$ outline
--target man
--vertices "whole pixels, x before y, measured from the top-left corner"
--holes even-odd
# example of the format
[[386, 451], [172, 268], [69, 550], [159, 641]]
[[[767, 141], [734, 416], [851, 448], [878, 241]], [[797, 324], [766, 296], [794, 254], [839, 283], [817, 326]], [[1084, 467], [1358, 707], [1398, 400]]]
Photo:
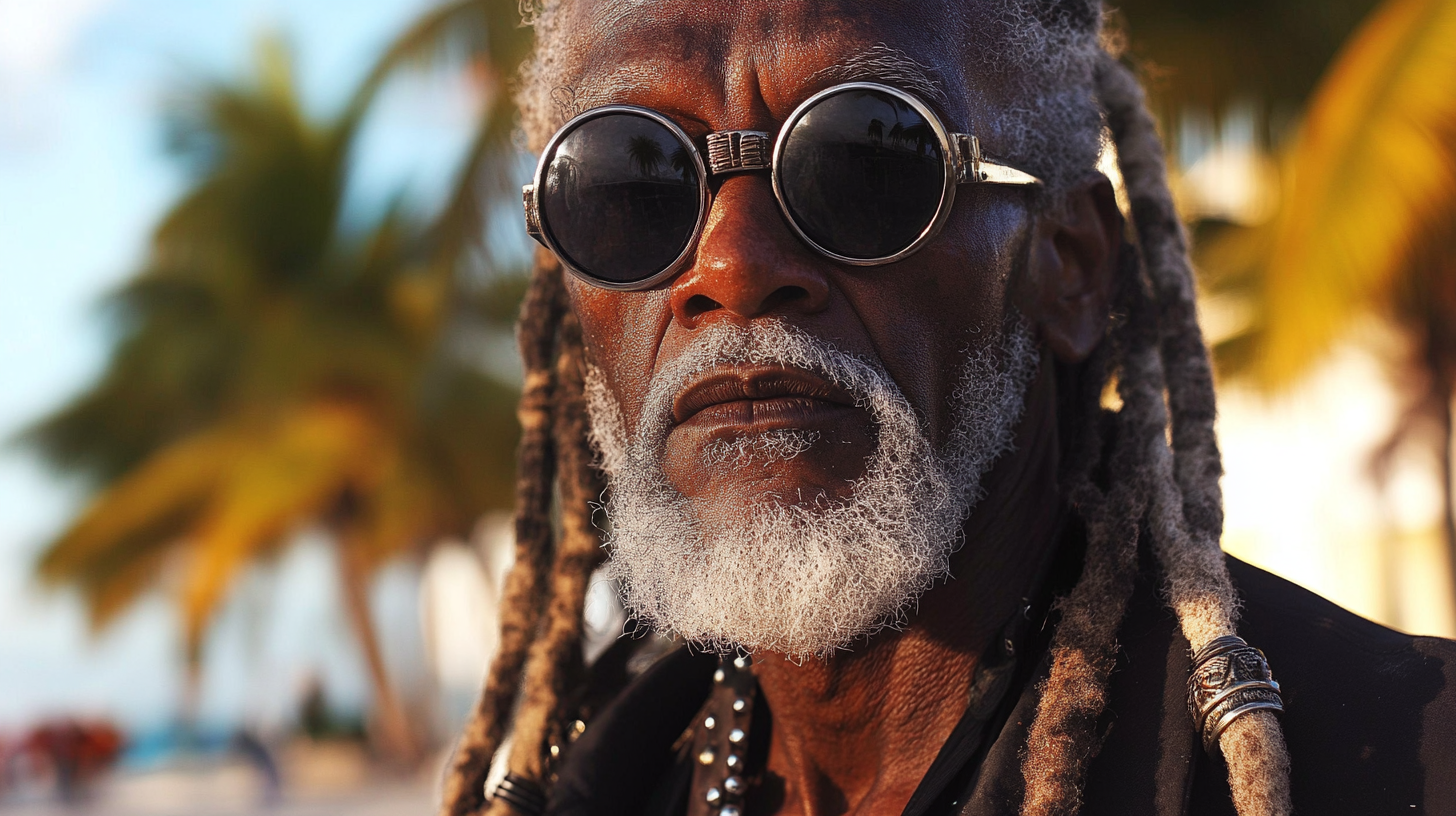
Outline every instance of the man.
[[[561, 0], [538, 11], [538, 51], [521, 95], [527, 133], [543, 160], [524, 196], [528, 228], [545, 246], [521, 320], [526, 371], [517, 548], [501, 651], [446, 783], [446, 812], [589, 814], [1243, 814], [1420, 812], [1456, 809], [1456, 710], [1447, 680], [1456, 670], [1451, 644], [1385, 631], [1218, 552], [1222, 518], [1211, 372], [1196, 322], [1186, 248], [1166, 184], [1161, 149], [1134, 78], [1099, 46], [1101, 6], [1087, 0], [694, 3]], [[624, 640], [580, 678], [581, 595], [600, 552], [588, 517], [595, 490], [587, 432], [606, 480], [607, 568], [637, 622], [685, 643], [618, 691], [650, 640]], [[1134, 224], [1126, 229], [1110, 181], [1096, 170], [1105, 128], [1116, 145]], [[485, 785], [513, 706], [518, 706], [504, 779]], [[551, 539], [552, 479], [559, 490], [561, 540]]]

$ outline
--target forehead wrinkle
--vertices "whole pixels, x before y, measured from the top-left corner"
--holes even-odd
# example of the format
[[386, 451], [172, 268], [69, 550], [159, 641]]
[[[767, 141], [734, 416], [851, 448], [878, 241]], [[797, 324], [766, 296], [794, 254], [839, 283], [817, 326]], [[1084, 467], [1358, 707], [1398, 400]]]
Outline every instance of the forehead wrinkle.
[[[878, 43], [820, 69], [810, 76], [804, 86], [811, 89], [843, 82], [876, 81], [916, 94], [942, 110], [952, 109], [952, 104], [944, 89], [945, 80], [941, 72], [884, 43]], [[620, 65], [605, 72], [587, 70], [582, 73], [575, 84], [561, 87], [558, 102], [561, 122], [588, 109], [615, 103], [635, 95], [644, 95], [659, 89], [669, 68], [659, 58]], [[720, 78], [725, 86], [730, 84], [730, 77], [725, 72]]]
[[[623, 98], [652, 96], [672, 83], [668, 77], [678, 65], [699, 65], [721, 74], [715, 67], [725, 62], [726, 40], [711, 14], [694, 6], [695, 0], [615, 0], [611, 2], [575, 4], [576, 22], [566, 27], [577, 32], [578, 45], [568, 63], [561, 66], [556, 79], [560, 95], [570, 100], [570, 110], [558, 110], [567, 116], [595, 107], [622, 102]], [[683, 7], [685, 14], [674, 14], [671, 7]]]

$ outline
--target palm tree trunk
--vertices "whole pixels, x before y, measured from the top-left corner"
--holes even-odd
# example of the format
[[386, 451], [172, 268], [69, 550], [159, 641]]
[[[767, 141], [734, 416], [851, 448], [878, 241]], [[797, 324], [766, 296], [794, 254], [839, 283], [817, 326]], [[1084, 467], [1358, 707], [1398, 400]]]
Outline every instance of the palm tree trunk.
[[356, 548], [349, 545], [347, 535], [337, 536], [341, 582], [346, 610], [364, 656], [371, 682], [375, 704], [374, 716], [378, 745], [389, 761], [408, 766], [418, 759], [419, 747], [399, 699], [389, 679], [370, 612], [367, 590], [367, 573], [360, 561]]
[[183, 677], [183, 683], [179, 713], [180, 736], [184, 747], [189, 751], [197, 747], [200, 741], [198, 726], [200, 718], [202, 687], [202, 661], [199, 648], [188, 648], [186, 656]]
[[1456, 463], [1453, 459], [1453, 416], [1451, 394], [1448, 390], [1440, 395], [1439, 402], [1441, 406], [1439, 413], [1441, 452], [1440, 458], [1442, 481], [1443, 533], [1446, 541], [1453, 596], [1456, 596]]

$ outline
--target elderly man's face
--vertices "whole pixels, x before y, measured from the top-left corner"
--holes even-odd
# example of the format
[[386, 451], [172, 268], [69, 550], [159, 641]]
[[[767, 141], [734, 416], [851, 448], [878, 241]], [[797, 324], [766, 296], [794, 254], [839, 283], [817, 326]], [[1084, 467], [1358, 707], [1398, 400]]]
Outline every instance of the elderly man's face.
[[[883, 374], [925, 441], [927, 455], [946, 450], [986, 419], [966, 416], [967, 360], [1002, 361], [1014, 292], [1037, 250], [1036, 227], [1024, 190], [963, 185], [941, 234], [908, 260], [858, 269], [828, 260], [796, 240], [777, 207], [767, 174], [730, 176], [718, 186], [696, 256], [683, 272], [651, 292], [614, 293], [569, 277], [569, 290], [599, 387], [594, 419], [600, 427], [607, 412], [620, 417], [619, 444], [660, 433], [661, 441], [642, 443], [672, 498], [673, 513], [687, 506], [697, 531], [732, 528], [766, 500], [807, 510], [781, 524], [813, 527], [814, 510], [853, 500], [891, 440], [870, 398], [811, 368], [744, 354], [670, 378], [712, 333], [769, 327], [833, 348]], [[636, 104], [667, 114], [696, 139], [713, 130], [752, 129], [776, 133], [786, 116], [808, 96], [838, 82], [865, 78], [894, 85], [923, 97], [954, 132], [984, 132], [998, 91], [970, 79], [961, 5], [930, 2], [632, 2], [577, 0], [562, 13], [563, 46], [579, 104]], [[708, 623], [688, 636], [742, 643], [742, 632], [716, 633]], [[930, 580], [923, 575], [910, 590], [874, 603], [902, 606]], [[765, 550], [757, 568], [771, 572], [781, 568]], [[657, 568], [650, 564], [626, 579], [640, 583]], [[845, 582], [861, 565], [820, 583]], [[926, 482], [925, 476], [901, 472], [902, 480]], [[704, 551], [703, 564], [728, 557]], [[695, 559], [687, 549], [672, 558]]]
[[[934, 441], [943, 444], [950, 430], [949, 401], [965, 352], [997, 339], [1012, 271], [1025, 250], [1028, 218], [1023, 192], [963, 187], [941, 236], [908, 260], [884, 267], [856, 268], [829, 261], [798, 242], [779, 213], [767, 174], [731, 177], [718, 188], [694, 264], [667, 284], [647, 293], [610, 293], [573, 280], [570, 292], [594, 363], [601, 368], [632, 429], [654, 374], [677, 357], [698, 331], [717, 323], [780, 319], [852, 354], [879, 360], [922, 418]], [[952, 129], [969, 131], [972, 100], [955, 74], [942, 69], [962, 62], [956, 39], [925, 36], [947, 27], [936, 3], [859, 3], [826, 10], [824, 4], [788, 2], [708, 3], [576, 4], [571, 41], [583, 54], [579, 95], [612, 88], [611, 101], [646, 106], [669, 115], [696, 138], [715, 130], [754, 129], [775, 133], [788, 112], [813, 93], [848, 77], [834, 68], [884, 42], [937, 73], [926, 76], [943, 84], [950, 110], [929, 99]], [[843, 495], [852, 480], [860, 477], [876, 440], [871, 416], [827, 389], [808, 398], [736, 399], [692, 413], [701, 403], [718, 398], [711, 387], [684, 401], [667, 447], [667, 475], [686, 496], [721, 505], [727, 513], [770, 490], [785, 495]], [[787, 426], [813, 432], [823, 441], [791, 459], [739, 467], [716, 466], [702, 453], [716, 438]]]

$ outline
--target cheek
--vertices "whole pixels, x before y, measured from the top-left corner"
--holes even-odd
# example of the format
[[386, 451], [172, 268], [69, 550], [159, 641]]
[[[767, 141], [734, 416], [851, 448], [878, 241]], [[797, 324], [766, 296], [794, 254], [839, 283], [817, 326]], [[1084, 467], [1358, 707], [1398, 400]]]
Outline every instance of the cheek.
[[843, 288], [870, 332], [872, 342], [892, 377], [928, 424], [933, 440], [943, 444], [951, 428], [949, 404], [967, 348], [979, 348], [999, 331], [1017, 258], [1024, 245], [1028, 219], [1024, 208], [1011, 201], [966, 195], [956, 201], [956, 209], [940, 235], [918, 254], [895, 266], [854, 272], [844, 277]]
[[587, 359], [605, 375], [608, 388], [616, 396], [633, 431], [656, 364], [662, 336], [670, 316], [666, 292], [657, 290], [637, 293], [605, 291], [569, 277], [567, 287], [570, 305], [581, 326]]
[[924, 252], [926, 267], [936, 270], [937, 294], [944, 299], [948, 318], [963, 326], [973, 325], [989, 317], [997, 320], [1005, 306], [1012, 276], [1026, 247], [1031, 221], [1025, 207], [1004, 192], [967, 189], [957, 199], [955, 209], [941, 234]]

